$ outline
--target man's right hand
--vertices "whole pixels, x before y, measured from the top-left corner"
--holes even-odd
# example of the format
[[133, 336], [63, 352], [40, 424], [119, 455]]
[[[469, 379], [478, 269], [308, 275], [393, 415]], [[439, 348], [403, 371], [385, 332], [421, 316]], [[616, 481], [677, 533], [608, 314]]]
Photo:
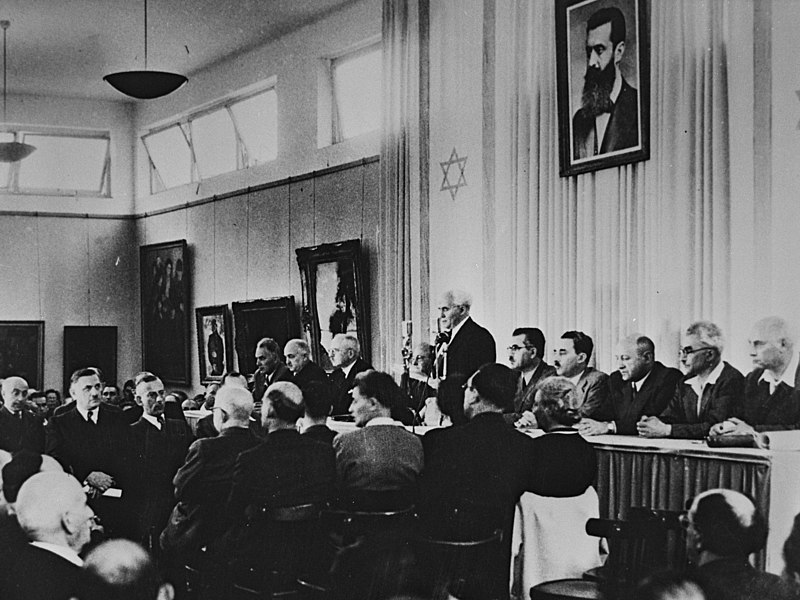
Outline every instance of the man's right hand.
[[86, 481], [89, 485], [103, 493], [109, 488], [114, 485], [114, 479], [110, 476], [102, 472], [94, 471], [87, 476]]

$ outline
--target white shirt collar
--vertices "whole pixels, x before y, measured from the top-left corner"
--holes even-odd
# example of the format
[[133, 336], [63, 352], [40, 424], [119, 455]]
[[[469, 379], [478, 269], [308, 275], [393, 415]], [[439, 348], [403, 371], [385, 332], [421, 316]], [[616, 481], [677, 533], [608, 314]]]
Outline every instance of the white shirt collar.
[[348, 377], [350, 372], [354, 366], [356, 361], [353, 361], [351, 364], [345, 367], [340, 367], [343, 372], [346, 379]]
[[162, 428], [162, 423], [155, 417], [151, 415], [144, 413], [143, 412], [142, 417], [154, 426], [160, 431]]
[[466, 322], [469, 318], [470, 318], [468, 314], [462, 321], [451, 330], [450, 341], [451, 342]]
[[638, 381], [634, 382], [632, 382], [632, 384], [636, 392], [638, 393], [646, 380], [649, 376], [652, 371], [652, 368], [647, 374]]
[[385, 425], [402, 426], [402, 423], [393, 419], [390, 417], [375, 417], [366, 423], [365, 426]]
[[758, 381], [767, 381], [770, 385], [771, 393], [777, 385], [782, 382], [787, 384], [791, 388], [795, 388], [795, 375], [800, 363], [800, 354], [794, 352], [792, 358], [784, 371], [781, 377], [777, 377], [773, 370], [764, 370], [764, 371]]
[[[75, 408], [79, 413], [85, 421], [88, 420], [88, 410], [82, 408], [76, 404]], [[100, 405], [93, 407], [92, 419], [93, 423], [97, 425], [97, 421], [99, 414], [99, 409]]]
[[704, 382], [700, 381], [699, 376], [695, 376], [685, 381], [685, 384], [689, 385], [695, 392], [698, 398], [702, 396], [703, 390], [707, 385], [716, 383], [724, 368], [724, 361], [720, 360], [717, 366], [713, 369]]
[[576, 375], [568, 379], [577, 387], [578, 384], [586, 369], [585, 369], [581, 371]]
[[37, 547], [55, 554], [61, 557], [79, 567], [83, 567], [83, 561], [77, 553], [69, 547], [58, 545], [52, 543], [39, 541], [32, 541], [30, 544]]

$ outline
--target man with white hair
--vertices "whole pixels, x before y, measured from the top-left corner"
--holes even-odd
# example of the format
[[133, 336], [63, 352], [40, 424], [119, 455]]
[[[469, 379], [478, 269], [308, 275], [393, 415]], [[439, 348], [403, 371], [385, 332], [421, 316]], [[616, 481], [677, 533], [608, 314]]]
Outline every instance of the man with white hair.
[[44, 428], [41, 420], [26, 411], [25, 406], [29, 389], [28, 383], [22, 378], [17, 376], [10, 376], [3, 380], [0, 386], [0, 394], [2, 394], [3, 405], [0, 409], [0, 449], [11, 452], [15, 452], [23, 448], [40, 453], [44, 451], [45, 435]]
[[329, 351], [331, 362], [334, 368], [330, 375], [330, 380], [334, 388], [335, 395], [332, 414], [338, 415], [347, 413], [351, 402], [350, 390], [354, 387], [356, 375], [373, 368], [360, 356], [361, 351], [359, 342], [356, 336], [348, 333], [341, 333], [334, 336]]
[[293, 375], [294, 381], [302, 390], [306, 385], [312, 381], [329, 381], [326, 372], [318, 365], [311, 360], [310, 355], [310, 348], [307, 342], [301, 339], [293, 339], [288, 341], [284, 349], [284, 354], [286, 358], [287, 364]]
[[19, 491], [15, 508], [20, 526], [30, 540], [30, 544], [24, 547], [11, 565], [4, 565], [4, 575], [0, 588], [0, 596], [5, 600], [57, 600], [71, 598], [83, 561], [78, 554], [90, 540], [94, 521], [94, 513], [87, 503], [86, 496], [80, 483], [73, 476], [60, 472], [47, 472], [34, 475], [23, 484]]
[[437, 377], [442, 380], [447, 376], [461, 375], [467, 378], [484, 364], [496, 362], [496, 343], [490, 332], [473, 321], [470, 315], [472, 299], [469, 294], [461, 290], [449, 290], [442, 295], [438, 308], [440, 314], [439, 323], [442, 330], [436, 340], [436, 355]]

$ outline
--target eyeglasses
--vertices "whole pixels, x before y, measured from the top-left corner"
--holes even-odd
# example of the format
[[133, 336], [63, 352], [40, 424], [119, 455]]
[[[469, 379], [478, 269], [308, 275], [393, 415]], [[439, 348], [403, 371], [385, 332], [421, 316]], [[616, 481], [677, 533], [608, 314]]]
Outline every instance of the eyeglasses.
[[707, 347], [693, 348], [690, 346], [679, 349], [679, 355], [682, 357], [686, 357], [694, 353], [704, 350], [717, 350], [712, 347]]
[[531, 347], [530, 345], [526, 344], [525, 345], [521, 346], [514, 344], [515, 345], [508, 346], [507, 349], [509, 353], [515, 353], [520, 350], [525, 349], [530, 349]]

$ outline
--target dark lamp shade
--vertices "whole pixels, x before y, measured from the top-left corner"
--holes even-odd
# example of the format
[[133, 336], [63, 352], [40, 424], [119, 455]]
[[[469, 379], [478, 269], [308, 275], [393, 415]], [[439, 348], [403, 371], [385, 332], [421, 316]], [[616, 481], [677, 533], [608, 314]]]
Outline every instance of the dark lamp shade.
[[142, 71], [131, 71], [119, 72], [107, 75], [103, 79], [123, 94], [139, 99], [155, 99], [169, 94], [175, 91], [187, 82], [187, 78], [183, 75], [160, 71], [146, 70]]
[[36, 148], [31, 145], [18, 142], [6, 142], [4, 143], [0, 143], [0, 162], [7, 163], [20, 161], [30, 155]]

